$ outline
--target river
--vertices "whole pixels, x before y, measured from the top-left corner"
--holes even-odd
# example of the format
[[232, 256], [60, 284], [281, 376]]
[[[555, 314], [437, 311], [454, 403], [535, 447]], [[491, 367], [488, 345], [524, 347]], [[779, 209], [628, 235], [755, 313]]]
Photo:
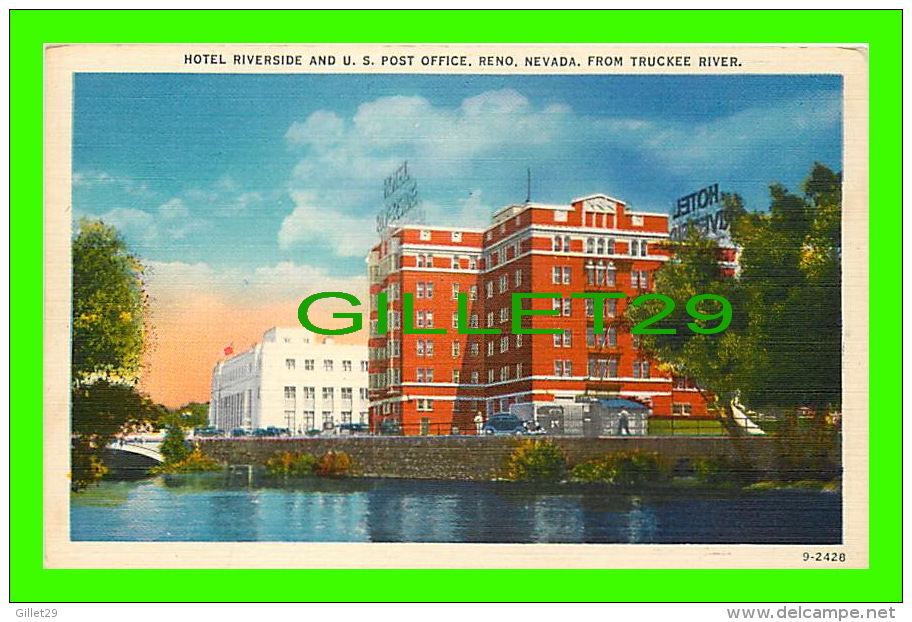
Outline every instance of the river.
[[675, 543], [836, 544], [841, 542], [841, 494], [800, 490], [739, 491], [692, 487], [649, 492], [551, 487], [548, 491], [514, 483], [424, 480], [307, 478], [287, 481], [269, 479], [258, 475], [212, 473], [167, 475], [133, 481], [105, 481], [71, 497], [71, 539], [75, 541], [220, 541], [566, 543]]

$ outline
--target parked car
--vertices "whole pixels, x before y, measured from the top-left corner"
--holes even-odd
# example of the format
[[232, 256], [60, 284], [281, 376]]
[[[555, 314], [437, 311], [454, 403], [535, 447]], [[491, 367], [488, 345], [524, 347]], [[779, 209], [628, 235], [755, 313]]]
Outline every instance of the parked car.
[[367, 424], [359, 423], [342, 423], [338, 428], [339, 434], [348, 435], [364, 435], [369, 434], [369, 428]]
[[233, 437], [239, 437], [248, 436], [248, 432], [245, 429], [241, 428], [237, 428], [232, 430], [231, 435]]
[[486, 435], [523, 435], [529, 432], [525, 421], [509, 413], [501, 413], [490, 416], [485, 422], [482, 431]]

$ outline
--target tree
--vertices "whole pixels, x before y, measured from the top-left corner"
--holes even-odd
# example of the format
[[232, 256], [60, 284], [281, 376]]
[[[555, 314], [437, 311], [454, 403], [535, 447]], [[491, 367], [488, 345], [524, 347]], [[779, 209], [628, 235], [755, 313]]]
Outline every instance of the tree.
[[80, 230], [72, 245], [73, 270], [72, 279], [72, 362], [73, 381], [78, 384], [91, 382], [101, 377], [133, 386], [138, 379], [146, 333], [145, 317], [148, 302], [143, 279], [143, 266], [136, 257], [130, 254], [125, 243], [114, 228], [101, 222], [83, 219], [80, 223]]
[[179, 462], [187, 458], [191, 453], [186, 444], [185, 436], [182, 428], [178, 425], [174, 425], [169, 428], [165, 438], [161, 445], [161, 453], [165, 458], [167, 463], [174, 463]]
[[[740, 274], [735, 278], [724, 278], [719, 271], [716, 243], [691, 230], [684, 241], [672, 244], [673, 259], [655, 276], [655, 293], [667, 295], [678, 304], [675, 313], [652, 327], [675, 329], [675, 334], [645, 335], [644, 344], [675, 372], [693, 378], [726, 412], [731, 398], [739, 391], [747, 404], [792, 408], [804, 405], [819, 410], [841, 402], [841, 250], [840, 246], [841, 176], [816, 163], [802, 187], [803, 196], [794, 195], [778, 183], [770, 187], [771, 202], [768, 213], [747, 212], [739, 195], [723, 195], [723, 205], [734, 242], [740, 249]], [[715, 294], [725, 297], [732, 306], [732, 323], [725, 331], [711, 335], [693, 333], [686, 324], [695, 320], [685, 312], [686, 301], [697, 294]], [[658, 300], [639, 307], [629, 306], [628, 317], [636, 323], [654, 315], [664, 305]], [[704, 301], [697, 309], [705, 313], [716, 313], [720, 307], [713, 301]], [[718, 320], [696, 323], [713, 326]]]
[[124, 427], [159, 417], [162, 411], [146, 397], [136, 391], [147, 330], [145, 319], [148, 302], [144, 287], [142, 263], [129, 252], [125, 243], [114, 228], [97, 221], [83, 220], [72, 246], [72, 393], [71, 423], [72, 427], [72, 485], [78, 489], [100, 478], [106, 472], [101, 459], [102, 451]]
[[167, 427], [178, 425], [185, 429], [197, 429], [209, 426], [209, 403], [204, 403], [190, 402], [171, 412], [167, 412], [160, 418], [159, 423], [162, 427]]

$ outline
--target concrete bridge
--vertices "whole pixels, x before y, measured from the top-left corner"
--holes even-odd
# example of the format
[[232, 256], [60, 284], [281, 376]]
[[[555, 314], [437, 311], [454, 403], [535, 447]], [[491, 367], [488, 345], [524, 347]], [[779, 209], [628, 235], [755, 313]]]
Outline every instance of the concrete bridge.
[[160, 453], [161, 440], [136, 440], [118, 440], [108, 445], [103, 453], [102, 460], [107, 467], [118, 474], [127, 476], [131, 475], [142, 476], [151, 468], [164, 462], [166, 458]]

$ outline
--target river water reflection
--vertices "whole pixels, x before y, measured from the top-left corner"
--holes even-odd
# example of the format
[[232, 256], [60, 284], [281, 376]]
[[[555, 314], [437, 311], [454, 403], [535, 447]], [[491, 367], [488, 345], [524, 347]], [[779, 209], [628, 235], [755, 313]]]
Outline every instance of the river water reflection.
[[71, 539], [82, 541], [302, 541], [306, 542], [641, 543], [756, 543], [833, 544], [841, 542], [841, 496], [837, 493], [789, 490], [767, 491], [725, 491], [687, 488], [658, 492], [623, 492], [553, 488], [546, 491], [512, 483], [374, 479], [341, 480], [310, 478], [286, 482], [221, 474], [165, 475], [137, 481], [106, 481], [71, 497]]

